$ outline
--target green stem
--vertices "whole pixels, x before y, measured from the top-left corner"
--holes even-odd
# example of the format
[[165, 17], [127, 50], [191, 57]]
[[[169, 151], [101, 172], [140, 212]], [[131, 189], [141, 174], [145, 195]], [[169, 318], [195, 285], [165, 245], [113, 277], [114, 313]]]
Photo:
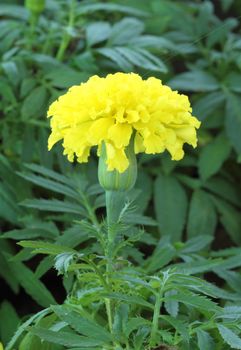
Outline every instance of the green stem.
[[[120, 214], [124, 204], [125, 198], [125, 192], [119, 191], [106, 191], [106, 204], [107, 220], [108, 232], [106, 248], [106, 255], [107, 259], [106, 268], [106, 282], [110, 290], [112, 289], [111, 286], [110, 276], [113, 269], [114, 257], [113, 253], [114, 251], [114, 247], [117, 231], [117, 226], [119, 219]], [[110, 331], [113, 332], [112, 302], [110, 299], [106, 299], [106, 304], [107, 314], [109, 325]]]
[[106, 205], [107, 217], [107, 221], [108, 227], [114, 226], [118, 223], [121, 211], [122, 211], [125, 202], [126, 196], [126, 192], [124, 191], [113, 191], [109, 190], [107, 191], [106, 192]]
[[35, 37], [36, 27], [38, 23], [39, 18], [39, 14], [32, 11], [30, 13], [29, 21], [30, 27], [28, 39], [27, 43], [27, 47], [29, 50], [31, 49], [34, 42]]
[[109, 274], [112, 270], [113, 259], [114, 257], [113, 255], [116, 236], [118, 227], [117, 227], [119, 220], [120, 214], [123, 208], [125, 201], [126, 192], [122, 191], [106, 191], [106, 201], [107, 223], [108, 228], [107, 249], [107, 274]]
[[113, 333], [113, 324], [112, 313], [112, 309], [111, 300], [109, 298], [105, 298], [105, 303], [107, 316], [109, 328], [110, 332]]
[[150, 340], [150, 344], [151, 346], [155, 346], [156, 344], [156, 337], [158, 330], [158, 326], [160, 314], [160, 311], [162, 303], [162, 293], [161, 291], [158, 293], [156, 293], [156, 300], [154, 310], [152, 325]]
[[[101, 282], [106, 291], [109, 292], [109, 286], [106, 281], [103, 277], [101, 273], [97, 267], [91, 260], [87, 259], [85, 259], [92, 267], [96, 273], [98, 275]], [[113, 330], [112, 324], [113, 324], [111, 309], [110, 299], [106, 298], [105, 297], [106, 314], [107, 312], [108, 323], [111, 334]]]
[[[71, 38], [70, 34], [65, 30], [57, 53], [56, 56], [57, 60], [62, 61], [64, 57], [65, 52], [70, 42]], [[75, 14], [76, 0], [72, 0], [70, 5], [69, 16], [68, 27], [70, 28], [74, 26]]]

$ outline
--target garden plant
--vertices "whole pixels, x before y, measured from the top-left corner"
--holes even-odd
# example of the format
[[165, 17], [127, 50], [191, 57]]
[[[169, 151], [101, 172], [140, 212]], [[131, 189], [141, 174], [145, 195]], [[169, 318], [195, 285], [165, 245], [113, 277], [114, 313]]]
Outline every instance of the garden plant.
[[218, 350], [241, 349], [241, 187], [240, 183], [241, 139], [240, 103], [241, 99], [241, 39], [240, 28], [241, 8], [239, 0], [202, 1], [140, 0], [45, 0], [5, 0], [0, 3], [0, 136], [1, 140], [0, 171], [0, 273], [2, 288], [0, 310], [0, 350]]

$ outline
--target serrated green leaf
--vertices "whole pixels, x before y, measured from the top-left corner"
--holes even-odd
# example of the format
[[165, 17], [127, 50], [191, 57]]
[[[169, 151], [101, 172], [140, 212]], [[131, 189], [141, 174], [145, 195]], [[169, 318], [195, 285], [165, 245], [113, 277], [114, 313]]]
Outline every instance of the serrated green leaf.
[[5, 349], [6, 350], [11, 350], [15, 349], [13, 347], [19, 338], [21, 336], [28, 326], [30, 326], [34, 321], [39, 320], [45, 316], [49, 313], [49, 309], [45, 309], [35, 314], [26, 321], [19, 327], [14, 335], [10, 341], [7, 345]]
[[[188, 289], [207, 295], [213, 298], [221, 298], [227, 300], [232, 300], [236, 301], [240, 299], [238, 294], [231, 293], [208, 282], [202, 279], [192, 276], [187, 276], [183, 274], [181, 275], [176, 275], [176, 282], [180, 285], [184, 285], [188, 287]], [[217, 273], [217, 269], [213, 270]]]
[[45, 340], [51, 343], [59, 344], [68, 347], [85, 347], [87, 348], [104, 344], [103, 341], [90, 338], [82, 336], [79, 336], [72, 332], [61, 331], [57, 332], [45, 329], [46, 328], [38, 327], [33, 327], [30, 329], [31, 333], [32, 333], [36, 335], [43, 340]]
[[226, 327], [221, 324], [218, 324], [217, 326], [220, 334], [224, 341], [233, 349], [241, 349], [241, 338], [238, 337], [233, 331]]
[[197, 331], [198, 345], [200, 350], [213, 350], [214, 348], [214, 342], [212, 338], [209, 334], [209, 333], [201, 329]]
[[[42, 350], [63, 350], [63, 347], [58, 345], [49, 343], [45, 341], [43, 343], [40, 338], [36, 336], [31, 333], [27, 333], [23, 338], [19, 346], [18, 350], [31, 350], [35, 349]], [[56, 317], [53, 313], [41, 319], [36, 322], [37, 325], [48, 329], [48, 328], [53, 327], [53, 323], [56, 321]]]
[[108, 343], [112, 339], [111, 335], [107, 332], [105, 328], [102, 327], [97, 323], [93, 320], [89, 318], [89, 319], [84, 318], [79, 314], [76, 312], [71, 310], [69, 307], [65, 306], [52, 306], [52, 309], [55, 313], [61, 320], [65, 322], [72, 328], [80, 334], [88, 337]]
[[174, 327], [177, 332], [181, 335], [184, 342], [188, 343], [189, 341], [188, 325], [183, 322], [184, 321], [179, 320], [176, 318], [171, 316], [165, 315], [161, 315], [160, 317], [166, 321]]
[[189, 306], [203, 310], [211, 311], [215, 312], [219, 311], [219, 308], [216, 303], [213, 302], [209, 299], [203, 296], [195, 294], [196, 295], [189, 293], [186, 294], [181, 292], [177, 292], [179, 293], [165, 297], [166, 300], [175, 300]]
[[[167, 309], [168, 314], [172, 316], [173, 317], [177, 317], [179, 309], [179, 305], [178, 301], [174, 300], [166, 300], [164, 304], [166, 311]], [[174, 295], [178, 293], [177, 292], [176, 290], [170, 290], [165, 293], [165, 297], [170, 295]]]
[[113, 329], [112, 331], [115, 338], [119, 340], [123, 337], [123, 332], [124, 332], [126, 328], [126, 324], [128, 321], [129, 316], [129, 312], [130, 308], [128, 304], [121, 303], [118, 307], [115, 308], [113, 323]]
[[215, 317], [217, 318], [229, 319], [237, 321], [241, 319], [241, 306], [225, 306], [220, 313], [221, 314]]

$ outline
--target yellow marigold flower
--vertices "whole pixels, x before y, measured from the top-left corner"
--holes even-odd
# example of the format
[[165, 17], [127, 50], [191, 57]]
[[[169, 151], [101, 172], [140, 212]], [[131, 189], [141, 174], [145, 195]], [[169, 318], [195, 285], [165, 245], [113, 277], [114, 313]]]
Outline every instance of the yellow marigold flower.
[[51, 118], [52, 133], [49, 138], [49, 150], [58, 140], [63, 140], [64, 152], [72, 162], [76, 154], [78, 162], [87, 162], [91, 147], [97, 146], [99, 155], [102, 143], [105, 142], [107, 155], [106, 160], [109, 172], [115, 169], [121, 173], [128, 169], [129, 163], [126, 153], [126, 148], [129, 144], [132, 135], [134, 132], [135, 153], [144, 152], [148, 154], [163, 153], [166, 149], [171, 155], [173, 160], [179, 160], [184, 157], [183, 144], [187, 143], [195, 147], [197, 143], [196, 130], [200, 126], [200, 122], [191, 115], [192, 110], [187, 96], [181, 94], [162, 84], [160, 80], [153, 77], [143, 80], [138, 74], [130, 73], [117, 73], [108, 75], [104, 78], [93, 76], [85, 83], [70, 88], [67, 93], [51, 104], [47, 115]]

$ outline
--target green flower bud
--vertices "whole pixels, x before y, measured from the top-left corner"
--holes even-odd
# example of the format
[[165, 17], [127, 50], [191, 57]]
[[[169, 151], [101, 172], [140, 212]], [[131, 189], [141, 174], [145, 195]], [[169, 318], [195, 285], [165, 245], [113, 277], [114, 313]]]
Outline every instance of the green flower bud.
[[103, 142], [101, 153], [99, 160], [98, 172], [99, 182], [102, 187], [107, 191], [127, 191], [131, 189], [135, 184], [137, 176], [137, 167], [136, 156], [134, 152], [134, 143], [132, 139], [126, 150], [126, 155], [129, 161], [129, 166], [123, 173], [119, 173], [118, 170], [108, 171], [106, 161], [106, 148]]
[[30, 11], [34, 13], [39, 14], [44, 11], [45, 5], [45, 0], [25, 0], [25, 7]]

